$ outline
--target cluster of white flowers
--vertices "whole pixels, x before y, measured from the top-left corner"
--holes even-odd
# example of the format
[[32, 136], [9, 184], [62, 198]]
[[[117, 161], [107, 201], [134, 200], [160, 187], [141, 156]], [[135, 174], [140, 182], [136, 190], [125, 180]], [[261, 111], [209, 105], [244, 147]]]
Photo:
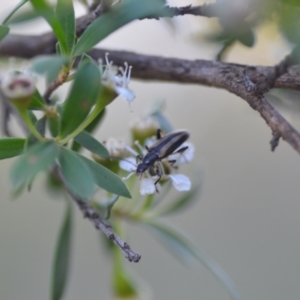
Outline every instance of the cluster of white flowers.
[[[189, 163], [193, 158], [195, 149], [193, 144], [186, 142], [179, 147], [189, 147], [182, 153], [178, 153], [172, 154], [163, 160], [169, 161], [168, 160], [176, 161], [171, 165], [175, 168], [169, 168], [172, 172], [169, 174], [163, 174], [164, 178], [171, 180], [173, 187], [178, 191], [189, 191], [191, 188], [191, 181], [186, 175], [180, 174], [175, 173], [177, 167], [183, 164]], [[140, 194], [145, 195], [154, 194], [156, 191], [155, 183], [158, 178], [157, 176], [152, 176], [149, 171], [146, 171], [144, 177], [140, 181]], [[134, 149], [129, 150], [134, 156], [127, 157], [119, 162], [120, 168], [130, 173], [125, 179], [127, 179], [136, 173], [137, 166], [136, 163], [136, 158], [138, 154]], [[148, 147], [152, 145], [151, 144], [148, 139], [146, 143]], [[143, 155], [146, 155], [146, 150], [142, 149]], [[157, 184], [158, 191], [161, 185]], [[127, 150], [130, 147], [126, 146]]]

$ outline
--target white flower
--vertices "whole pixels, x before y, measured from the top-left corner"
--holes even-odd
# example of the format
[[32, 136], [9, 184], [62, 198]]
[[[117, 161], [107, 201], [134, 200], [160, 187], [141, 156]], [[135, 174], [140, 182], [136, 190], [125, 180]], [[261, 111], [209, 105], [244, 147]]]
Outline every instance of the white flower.
[[[190, 179], [186, 176], [182, 174], [164, 174], [163, 164], [156, 160], [155, 164], [160, 164], [161, 168], [160, 169], [164, 178], [171, 180], [172, 184], [176, 190], [181, 192], [185, 191], [189, 191], [191, 188], [191, 183]], [[159, 176], [152, 176], [148, 168], [142, 175], [146, 177], [141, 178], [140, 183], [140, 195], [147, 195], [156, 193], [160, 186], [159, 183], [154, 184], [158, 177]], [[172, 165], [177, 166], [191, 161], [194, 155], [195, 147], [190, 143], [183, 143], [178, 149], [184, 147], [188, 147], [183, 153], [179, 153], [173, 154], [167, 157], [166, 160], [176, 160], [176, 162]], [[129, 146], [126, 146], [127, 151], [131, 152], [136, 157], [128, 157], [123, 160], [119, 161], [119, 167], [124, 170], [130, 172], [127, 177], [123, 178], [124, 180], [129, 178], [136, 173], [137, 168], [137, 164], [136, 158], [137, 154], [135, 150], [130, 148]], [[140, 144], [141, 151], [145, 156], [144, 149]], [[167, 172], [174, 170], [171, 166]], [[152, 143], [149, 139], [147, 142]], [[131, 151], [128, 150], [131, 149]]]
[[125, 69], [124, 70], [121, 66], [119, 69], [120, 73], [121, 71], [121, 76], [117, 74], [118, 69], [117, 69], [113, 66], [112, 61], [110, 62], [108, 58], [108, 54], [107, 53], [105, 57], [106, 63], [107, 64], [103, 67], [101, 60], [100, 62], [100, 68], [102, 75], [102, 84], [103, 84], [111, 88], [119, 95], [125, 99], [129, 104], [134, 100], [136, 96], [134, 92], [128, 88], [129, 83], [131, 74], [131, 69], [133, 68], [126, 63], [124, 63], [125, 67]]
[[120, 158], [118, 157], [123, 157], [126, 152], [126, 147], [124, 142], [115, 138], [112, 138], [112, 137], [108, 139], [104, 143], [104, 144], [108, 151], [110, 155], [110, 157], [115, 157]]
[[143, 178], [140, 182], [140, 194], [143, 195], [148, 195], [153, 194], [157, 191], [156, 190], [154, 182], [156, 182], [151, 178]]
[[186, 176], [181, 174], [176, 174], [172, 175], [167, 176], [170, 178], [175, 189], [179, 191], [189, 191], [191, 188], [191, 183], [190, 179]]
[[[172, 154], [168, 156], [168, 160], [173, 160], [177, 161], [172, 165], [174, 166], [178, 166], [183, 164], [188, 163], [192, 160], [194, 156], [195, 148], [193, 144], [191, 143], [186, 142], [182, 144], [177, 150], [181, 148], [185, 147], [189, 147], [184, 151], [185, 152]], [[176, 151], [176, 150], [174, 151], [175, 153]]]
[[133, 157], [130, 157], [120, 160], [119, 165], [120, 168], [128, 172], [135, 172], [136, 170], [136, 159]]

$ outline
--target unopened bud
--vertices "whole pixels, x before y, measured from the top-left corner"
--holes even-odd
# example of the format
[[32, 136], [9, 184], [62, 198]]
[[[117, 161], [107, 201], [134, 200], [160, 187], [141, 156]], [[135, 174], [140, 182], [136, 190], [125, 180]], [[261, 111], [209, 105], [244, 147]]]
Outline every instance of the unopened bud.
[[20, 109], [26, 109], [30, 103], [33, 95], [36, 89], [34, 79], [30, 75], [22, 74], [14, 73], [16, 74], [10, 74], [3, 79], [1, 83], [1, 88], [4, 95], [9, 99], [10, 99], [15, 106]]
[[156, 135], [157, 131], [159, 127], [156, 121], [149, 117], [145, 117], [147, 118], [142, 118], [134, 121], [130, 124], [131, 132], [133, 141], [139, 141], [140, 145], [144, 145], [146, 140], [147, 139]]

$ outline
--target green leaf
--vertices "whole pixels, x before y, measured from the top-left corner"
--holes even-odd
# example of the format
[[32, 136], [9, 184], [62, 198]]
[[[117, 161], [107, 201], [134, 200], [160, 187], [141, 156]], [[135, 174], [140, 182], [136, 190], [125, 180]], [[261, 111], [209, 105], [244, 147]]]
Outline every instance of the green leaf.
[[[37, 130], [41, 135], [41, 136], [45, 136], [46, 126], [46, 118], [45, 116], [34, 122], [32, 122]], [[31, 133], [30, 133], [27, 139], [26, 146], [26, 148], [29, 147], [38, 142], [37, 138]]]
[[171, 252], [176, 256], [185, 262], [189, 262], [191, 259], [195, 259], [202, 263], [208, 270], [212, 272], [215, 277], [221, 282], [228, 292], [232, 300], [242, 300], [234, 284], [228, 274], [214, 261], [202, 251], [199, 250], [177, 231], [164, 224], [160, 223], [156, 221], [154, 222], [150, 221], [145, 223], [145, 224], [155, 235], [162, 244]]
[[[104, 118], [104, 117], [106, 113], [106, 109], [103, 109], [97, 116], [84, 130], [90, 133], [94, 131]], [[81, 147], [81, 145], [74, 140], [73, 141], [71, 149], [74, 151], [78, 152]]]
[[52, 270], [51, 295], [51, 300], [61, 300], [68, 280], [69, 272], [70, 259], [71, 255], [72, 233], [73, 226], [72, 217], [72, 208], [70, 203], [68, 203], [67, 207], [61, 228], [58, 237]]
[[138, 294], [138, 290], [137, 285], [134, 281], [132, 277], [125, 271], [123, 267], [117, 268], [115, 267], [113, 271], [112, 287], [114, 295], [116, 296], [116, 299], [139, 299]]
[[182, 209], [191, 204], [191, 203], [195, 198], [201, 188], [201, 184], [198, 183], [195, 188], [185, 193], [184, 193], [182, 197], [180, 197], [167, 206], [161, 209], [154, 213], [155, 215], [155, 217], [160, 216], [164, 216], [172, 213], [177, 212]]
[[89, 200], [93, 195], [95, 190], [94, 187], [94, 178], [89, 169], [86, 165], [81, 159], [81, 158], [77, 153], [67, 149], [61, 146], [60, 151], [59, 163], [61, 167], [61, 171], [67, 186], [75, 195], [79, 197], [83, 200]]
[[85, 163], [89, 168], [91, 172], [93, 175], [95, 184], [107, 191], [117, 195], [122, 196], [127, 198], [131, 198], [131, 196], [126, 186], [122, 180], [115, 174], [106, 168], [99, 164], [93, 161], [82, 156], [80, 156]]
[[69, 63], [69, 60], [65, 57], [60, 56], [56, 55], [43, 55], [45, 56], [40, 56], [32, 60], [32, 69], [37, 72], [41, 74], [46, 74], [46, 79], [48, 84], [54, 81], [57, 77], [62, 68]]
[[44, 100], [43, 98], [37, 89], [36, 90], [33, 96], [28, 109], [31, 110], [44, 110], [45, 108]]
[[20, 155], [23, 151], [25, 143], [26, 140], [22, 138], [4, 138], [0, 139], [0, 159], [3, 159], [12, 157]]
[[238, 35], [237, 38], [241, 43], [247, 47], [253, 47], [255, 43], [255, 36], [253, 30], [250, 28], [249, 28], [243, 32], [241, 33], [243, 34]]
[[97, 203], [99, 202], [93, 203], [93, 205], [95, 209], [100, 211], [101, 215], [104, 214], [105, 214], [105, 217], [102, 218], [106, 220], [109, 219], [111, 214], [111, 210], [116, 202], [118, 201], [119, 197], [119, 195], [114, 195], [108, 199], [104, 202]]
[[95, 104], [100, 90], [101, 82], [100, 70], [96, 64], [92, 62], [83, 62], [80, 66], [76, 74], [75, 79], [73, 84], [69, 95], [64, 105], [62, 110], [60, 132], [61, 137], [64, 137], [71, 133], [82, 123], [89, 113], [93, 105]]
[[19, 2], [16, 6], [11, 12], [5, 19], [3, 22], [3, 25], [6, 25], [9, 21], [12, 16], [26, 3], [29, 1], [27, 0], [23, 0]]
[[71, 0], [58, 0], [57, 2], [56, 11], [56, 15], [61, 25], [61, 27], [65, 36], [66, 40], [66, 49], [67, 53], [65, 54], [70, 54], [72, 51], [73, 47], [75, 43], [75, 15], [73, 5], [73, 1]]
[[41, 171], [49, 169], [54, 163], [58, 155], [58, 148], [56, 144], [52, 141], [45, 142], [39, 143], [29, 148], [27, 152], [26, 152], [17, 160], [13, 166], [11, 173], [11, 178], [14, 185], [17, 186], [21, 185], [30, 181]]
[[8, 20], [8, 24], [16, 24], [24, 22], [31, 21], [35, 19], [38, 19], [40, 16], [36, 11], [31, 8], [33, 7], [24, 7], [21, 12], [21, 10], [20, 10], [16, 13]]
[[93, 153], [97, 154], [97, 155], [102, 157], [109, 158], [110, 156], [108, 151], [106, 147], [98, 141], [91, 135], [86, 131], [85, 130], [75, 137], [75, 139], [76, 141], [85, 148]]
[[52, 137], [57, 137], [59, 130], [58, 131], [59, 127], [59, 123], [57, 115], [56, 117], [49, 117], [48, 120], [49, 130], [51, 134]]
[[120, 4], [114, 5], [112, 9], [107, 13], [101, 16], [94, 21], [85, 31], [74, 48], [73, 55], [77, 56], [89, 50], [106, 37], [113, 32], [123, 26], [132, 21], [136, 19], [142, 18], [150, 15], [153, 16], [163, 8], [163, 4], [159, 0], [155, 1], [141, 0], [129, 0], [123, 1]]
[[35, 10], [48, 22], [60, 44], [62, 51], [63, 54], [68, 54], [68, 49], [66, 37], [59, 21], [54, 12], [54, 9], [44, 0], [30, 0]]
[[4, 25], [0, 25], [0, 40], [1, 40], [9, 33], [10, 29], [9, 27]]

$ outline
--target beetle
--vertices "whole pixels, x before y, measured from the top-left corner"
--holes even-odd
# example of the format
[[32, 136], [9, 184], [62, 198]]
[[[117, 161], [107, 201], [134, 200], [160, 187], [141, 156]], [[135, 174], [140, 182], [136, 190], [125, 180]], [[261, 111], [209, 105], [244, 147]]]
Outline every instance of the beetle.
[[[179, 153], [183, 153], [189, 147], [186, 146], [179, 148], [190, 136], [189, 132], [184, 130], [171, 132], [163, 136], [161, 135], [161, 131], [159, 128], [157, 131], [157, 141], [150, 147], [145, 146], [148, 153], [144, 157], [140, 156], [136, 157], [142, 162], [138, 164], [136, 170], [136, 174], [140, 176], [147, 170], [149, 169], [150, 173], [153, 173], [159, 177], [154, 184], [157, 192], [158, 192], [156, 185], [160, 180], [163, 174], [159, 163], [161, 160], [167, 157], [172, 154]], [[173, 164], [177, 161], [175, 160], [168, 161]]]

